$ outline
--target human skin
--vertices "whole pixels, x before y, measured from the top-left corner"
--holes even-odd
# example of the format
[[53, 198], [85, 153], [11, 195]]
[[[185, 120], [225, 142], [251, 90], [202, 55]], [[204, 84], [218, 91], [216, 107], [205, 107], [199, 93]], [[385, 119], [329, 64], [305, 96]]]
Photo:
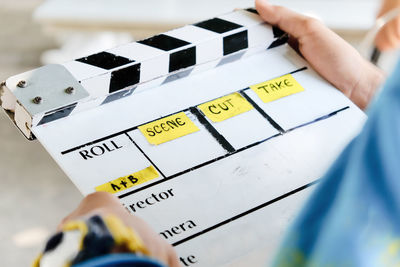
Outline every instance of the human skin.
[[113, 215], [119, 218], [127, 226], [135, 230], [142, 240], [145, 246], [149, 251], [151, 257], [158, 260], [167, 266], [174, 267], [181, 267], [174, 249], [164, 240], [151, 229], [148, 224], [138, 217], [130, 214], [123, 207], [115, 196], [105, 192], [96, 192], [85, 197], [81, 202], [79, 206], [60, 223], [58, 229], [61, 230], [62, 225], [72, 220], [89, 217], [93, 215]]
[[384, 76], [383, 72], [367, 61], [362, 58], [358, 51], [332, 31], [325, 26], [319, 20], [299, 14], [281, 6], [276, 6], [269, 4], [267, 0], [256, 0], [256, 7], [259, 13], [264, 20], [269, 23], [277, 26], [289, 34], [295, 42], [300, 53], [318, 73], [346, 95], [357, 105], [362, 109], [365, 109], [374, 95], [377, 89], [384, 80]]
[[[378, 49], [382, 51], [386, 51], [395, 49], [400, 47], [400, 16], [398, 16], [386, 24], [376, 36], [375, 43]], [[384, 15], [388, 12], [396, 8], [400, 8], [400, 0], [383, 0], [382, 4], [377, 16], [380, 17]]]

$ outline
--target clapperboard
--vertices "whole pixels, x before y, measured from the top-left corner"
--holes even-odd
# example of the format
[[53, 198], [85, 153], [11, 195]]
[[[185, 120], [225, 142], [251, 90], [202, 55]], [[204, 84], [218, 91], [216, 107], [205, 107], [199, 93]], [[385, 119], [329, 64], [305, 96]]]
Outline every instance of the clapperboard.
[[314, 186], [347, 143], [357, 134], [365, 119], [365, 114], [340, 92], [323, 79], [293, 50], [286, 44], [287, 34], [264, 23], [253, 9], [237, 11], [181, 28], [137, 42], [124, 45], [63, 64], [46, 66], [10, 78], [2, 84], [1, 104], [22, 133], [29, 139], [37, 138], [81, 191], [85, 195], [95, 191], [105, 191], [116, 195], [128, 211], [145, 219], [160, 236], [175, 247], [183, 266], [262, 266], [271, 259], [287, 227]]

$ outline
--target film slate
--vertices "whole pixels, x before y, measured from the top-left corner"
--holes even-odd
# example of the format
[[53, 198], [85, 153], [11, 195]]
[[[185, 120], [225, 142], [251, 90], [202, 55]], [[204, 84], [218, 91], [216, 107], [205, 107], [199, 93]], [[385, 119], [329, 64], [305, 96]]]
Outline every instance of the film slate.
[[323, 174], [345, 146], [359, 131], [365, 120], [365, 115], [347, 98], [323, 79], [293, 50], [286, 44], [287, 34], [264, 23], [253, 9], [237, 11], [168, 32], [137, 42], [124, 45], [59, 65], [48, 66], [12, 77], [2, 85], [2, 105], [25, 136], [31, 139], [37, 138], [84, 195], [97, 191], [104, 191], [116, 195], [128, 211], [146, 220], [160, 236], [176, 248], [182, 266], [264, 266], [273, 256], [286, 229]]

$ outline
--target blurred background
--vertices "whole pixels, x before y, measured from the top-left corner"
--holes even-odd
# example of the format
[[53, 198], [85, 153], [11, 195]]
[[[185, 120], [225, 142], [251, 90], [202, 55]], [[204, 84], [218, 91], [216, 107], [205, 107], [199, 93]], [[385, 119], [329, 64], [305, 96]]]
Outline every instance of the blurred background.
[[[11, 76], [48, 63], [59, 63], [168, 30], [182, 25], [199, 21], [241, 7], [253, 6], [253, 0], [235, 0], [204, 1], [184, 0], [63, 0], [0, 0], [0, 82]], [[29, 266], [33, 258], [42, 248], [44, 240], [52, 233], [60, 220], [78, 204], [82, 196], [37, 141], [31, 142], [25, 140], [4, 113], [0, 112], [0, 241], [1, 266]], [[296, 10], [319, 18], [351, 43], [357, 47], [367, 32], [373, 25], [380, 0], [276, 0], [271, 2], [288, 6]], [[390, 71], [396, 58], [392, 55], [385, 55], [379, 63], [385, 70]]]

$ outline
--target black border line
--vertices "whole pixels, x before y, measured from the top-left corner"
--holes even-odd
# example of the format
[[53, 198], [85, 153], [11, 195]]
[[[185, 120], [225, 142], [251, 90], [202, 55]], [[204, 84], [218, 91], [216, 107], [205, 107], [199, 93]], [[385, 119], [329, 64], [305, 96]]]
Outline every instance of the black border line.
[[[270, 140], [277, 137], [281, 136], [283, 134], [279, 133], [263, 140], [254, 143], [245, 147], [239, 149], [232, 153], [227, 154], [208, 161], [191, 168], [172, 175], [163, 179], [149, 184], [139, 188], [118, 196], [119, 199], [121, 199], [149, 188], [154, 186], [168, 181], [178, 177], [182, 175], [198, 169], [205, 166], [209, 165], [218, 161], [234, 155], [238, 153], [246, 150]], [[343, 108], [309, 122], [293, 128], [285, 132], [287, 133], [296, 129], [304, 127], [318, 122], [329, 118], [345, 110], [349, 109], [349, 106]]]
[[321, 180], [317, 180], [315, 181], [307, 184], [303, 186], [289, 192], [274, 199], [264, 203], [251, 209], [237, 215], [221, 222], [203, 230], [190, 236], [171, 244], [175, 247], [202, 235], [205, 234], [222, 226], [232, 222], [241, 218], [257, 211], [268, 206], [297, 193], [306, 189], [318, 183]]
[[92, 145], [100, 142], [106, 140], [110, 139], [114, 137], [122, 135], [129, 131], [134, 130], [138, 127], [136, 126], [126, 130], [118, 132], [102, 138], [97, 139], [88, 143], [75, 147], [61, 152], [62, 155], [68, 154], [75, 151], [83, 148], [87, 146], [91, 146]]
[[190, 172], [211, 164], [216, 162], [234, 155], [238, 153], [246, 150], [265, 142], [276, 137], [280, 136], [282, 134], [277, 134], [266, 139], [259, 141], [247, 146], [237, 150], [235, 152], [226, 154], [222, 156], [213, 159], [198, 165], [191, 168], [172, 175], [162, 180], [159, 180], [155, 182], [131, 191], [124, 194], [119, 195], [118, 198], [121, 199], [154, 186], [160, 184], [178, 177]]
[[179, 113], [184, 112], [188, 112], [189, 110], [189, 108], [169, 114], [160, 118], [154, 119], [148, 122], [132, 127], [129, 128], [118, 132], [95, 140], [79, 146], [66, 150], [60, 153], [63, 155], [70, 153], [85, 147], [88, 146], [92, 145], [105, 140], [110, 139], [117, 136], [122, 135], [126, 133], [137, 129], [141, 126], [167, 117], [172, 116]]
[[234, 153], [235, 149], [224, 136], [219, 133], [205, 117], [197, 108], [198, 107], [193, 107], [189, 109], [191, 110], [190, 111], [197, 119], [206, 129], [216, 140], [226, 151], [230, 153]]
[[[72, 148], [61, 152], [62, 155], [64, 155], [94, 144], [121, 135], [125, 134], [127, 132], [135, 130], [139, 127], [146, 124], [162, 119], [166, 117], [174, 115], [181, 112], [185, 112], [189, 111], [191, 107], [188, 108], [180, 111], [178, 111], [170, 114], [150, 121], [121, 131], [95, 140]], [[308, 67], [303, 67], [301, 68], [286, 74], [282, 75], [269, 79], [270, 80], [284, 76], [290, 74], [294, 74], [308, 69]], [[247, 88], [240, 90], [230, 93], [231, 94], [237, 92], [242, 92], [250, 89], [251, 88]], [[202, 104], [215, 100], [216, 99], [213, 99], [197, 105], [193, 107], [196, 107]], [[226, 95], [215, 98], [217, 99], [226, 96]]]
[[287, 132], [285, 133], [290, 132], [299, 128], [305, 127], [305, 126], [316, 123], [316, 122], [324, 120], [329, 118], [337, 114], [350, 108], [350, 106], [347, 106], [345, 107], [330, 113], [327, 115], [321, 117], [309, 122], [301, 124], [301, 125], [294, 127], [286, 131]]
[[[308, 69], [308, 68], [306, 65], [305, 67], [298, 69], [287, 74], [285, 74], [287, 75], [290, 74], [294, 74]], [[282, 75], [283, 76], [279, 76], [279, 77], [286, 76], [284, 75]]]
[[129, 139], [136, 147], [145, 157], [152, 165], [161, 175], [164, 179], [166, 177], [161, 171], [148, 156], [141, 148], [131, 137], [128, 133], [125, 133], [125, 134]]
[[240, 91], [240, 93], [254, 108], [256, 110], [271, 124], [274, 128], [282, 134], [285, 133], [285, 130], [274, 120], [258, 105], [256, 103], [253, 99], [244, 92], [245, 88], [244, 90]]

